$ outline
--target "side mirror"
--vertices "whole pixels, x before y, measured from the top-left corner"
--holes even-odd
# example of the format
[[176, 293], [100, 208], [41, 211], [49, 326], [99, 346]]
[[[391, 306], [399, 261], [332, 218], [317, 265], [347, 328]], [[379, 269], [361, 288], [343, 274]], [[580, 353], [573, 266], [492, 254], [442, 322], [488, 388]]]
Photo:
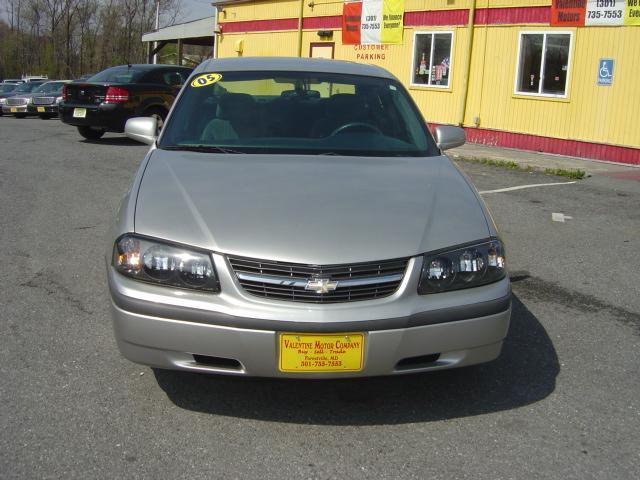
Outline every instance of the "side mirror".
[[449, 126], [438, 126], [435, 130], [435, 137], [437, 146], [443, 151], [449, 149], [461, 146], [466, 142], [464, 129], [459, 127]]
[[127, 137], [133, 140], [150, 145], [153, 145], [157, 138], [157, 131], [158, 127], [156, 118], [152, 117], [137, 117], [128, 119], [125, 125], [125, 133]]

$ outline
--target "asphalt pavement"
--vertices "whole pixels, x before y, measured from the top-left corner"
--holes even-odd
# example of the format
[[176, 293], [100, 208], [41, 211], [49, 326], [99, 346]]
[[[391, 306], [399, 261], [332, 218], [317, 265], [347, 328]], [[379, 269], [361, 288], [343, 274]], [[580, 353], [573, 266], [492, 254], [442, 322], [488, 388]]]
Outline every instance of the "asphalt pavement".
[[[107, 229], [148, 147], [111, 134], [94, 143], [83, 140], [73, 128], [52, 120], [0, 118], [0, 316], [0, 478], [47, 478], [332, 479], [336, 478], [469, 479], [640, 479], [640, 308], [638, 256], [640, 249], [640, 182], [632, 176], [616, 176], [605, 171], [573, 183], [565, 178], [459, 162], [486, 199], [506, 242], [514, 293], [513, 321], [500, 359], [488, 364], [462, 369], [402, 377], [336, 381], [290, 381], [212, 376], [155, 370], [128, 362], [119, 355], [112, 333], [104, 260]], [[507, 187], [556, 184], [500, 192]]]

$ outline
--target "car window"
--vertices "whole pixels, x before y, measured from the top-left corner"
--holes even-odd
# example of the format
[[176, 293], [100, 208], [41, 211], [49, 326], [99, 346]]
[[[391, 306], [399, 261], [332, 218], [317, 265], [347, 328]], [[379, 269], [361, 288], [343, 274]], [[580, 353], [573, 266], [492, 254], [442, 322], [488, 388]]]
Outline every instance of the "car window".
[[162, 84], [169, 86], [181, 86], [185, 82], [188, 75], [184, 75], [180, 71], [164, 69], [157, 69], [146, 73], [140, 80], [141, 82], [148, 83]]
[[31, 92], [36, 88], [42, 84], [40, 83], [27, 82], [20, 85], [14, 90], [14, 92], [19, 93], [27, 93]]
[[44, 84], [43, 84], [36, 89], [34, 89], [33, 93], [53, 93], [57, 92], [61, 90], [64, 84], [64, 82], [48, 82]]
[[186, 75], [184, 75], [179, 71], [166, 71], [162, 73], [163, 83], [164, 83], [170, 86], [180, 86], [184, 84], [186, 80]]
[[0, 93], [8, 93], [13, 91], [16, 89], [16, 85], [10, 84], [3, 84], [5, 85], [0, 85]]
[[158, 70], [153, 70], [145, 73], [139, 80], [142, 83], [165, 84], [164, 75], [165, 72]]
[[426, 156], [437, 155], [438, 151], [419, 112], [405, 90], [396, 80], [354, 75], [306, 72], [214, 72], [198, 75], [190, 79], [170, 119], [164, 126], [160, 144], [160, 148], [209, 147], [252, 153], [334, 154], [372, 156]]
[[131, 83], [136, 82], [144, 75], [147, 70], [134, 67], [122, 66], [118, 66], [107, 69], [94, 75], [87, 80], [89, 82], [99, 82], [122, 83]]

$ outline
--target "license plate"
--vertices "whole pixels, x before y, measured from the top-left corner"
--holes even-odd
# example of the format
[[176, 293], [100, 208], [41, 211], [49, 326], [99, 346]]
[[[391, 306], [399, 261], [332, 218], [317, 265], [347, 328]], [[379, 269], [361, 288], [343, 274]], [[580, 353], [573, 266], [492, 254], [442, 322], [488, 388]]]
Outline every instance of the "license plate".
[[37, 107], [37, 112], [42, 113], [46, 112], [45, 111], [45, 108], [43, 107]]
[[283, 372], [354, 372], [363, 370], [364, 342], [364, 333], [349, 333], [314, 335], [294, 333], [280, 333], [279, 338], [279, 370]]
[[17, 112], [17, 108], [11, 107], [13, 108], [10, 108], [11, 113], [15, 113]]
[[74, 108], [73, 115], [74, 118], [85, 118], [87, 112], [85, 108]]

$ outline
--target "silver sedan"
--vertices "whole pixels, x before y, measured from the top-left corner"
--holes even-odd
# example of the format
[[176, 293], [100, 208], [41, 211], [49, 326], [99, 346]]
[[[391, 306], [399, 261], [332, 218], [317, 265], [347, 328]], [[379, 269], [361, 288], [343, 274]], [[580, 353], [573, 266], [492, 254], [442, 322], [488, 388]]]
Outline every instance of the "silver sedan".
[[203, 62], [184, 86], [159, 135], [153, 118], [130, 119], [125, 130], [128, 136], [151, 145], [118, 214], [107, 250], [108, 278], [117, 343], [123, 355], [134, 362], [164, 368], [236, 375], [306, 378], [333, 378], [400, 374], [466, 366], [496, 359], [510, 325], [511, 301], [504, 249], [493, 221], [476, 189], [441, 151], [465, 143], [463, 130], [453, 127], [437, 127], [434, 140], [414, 102], [397, 79], [382, 68], [346, 62], [281, 58], [236, 58]]

